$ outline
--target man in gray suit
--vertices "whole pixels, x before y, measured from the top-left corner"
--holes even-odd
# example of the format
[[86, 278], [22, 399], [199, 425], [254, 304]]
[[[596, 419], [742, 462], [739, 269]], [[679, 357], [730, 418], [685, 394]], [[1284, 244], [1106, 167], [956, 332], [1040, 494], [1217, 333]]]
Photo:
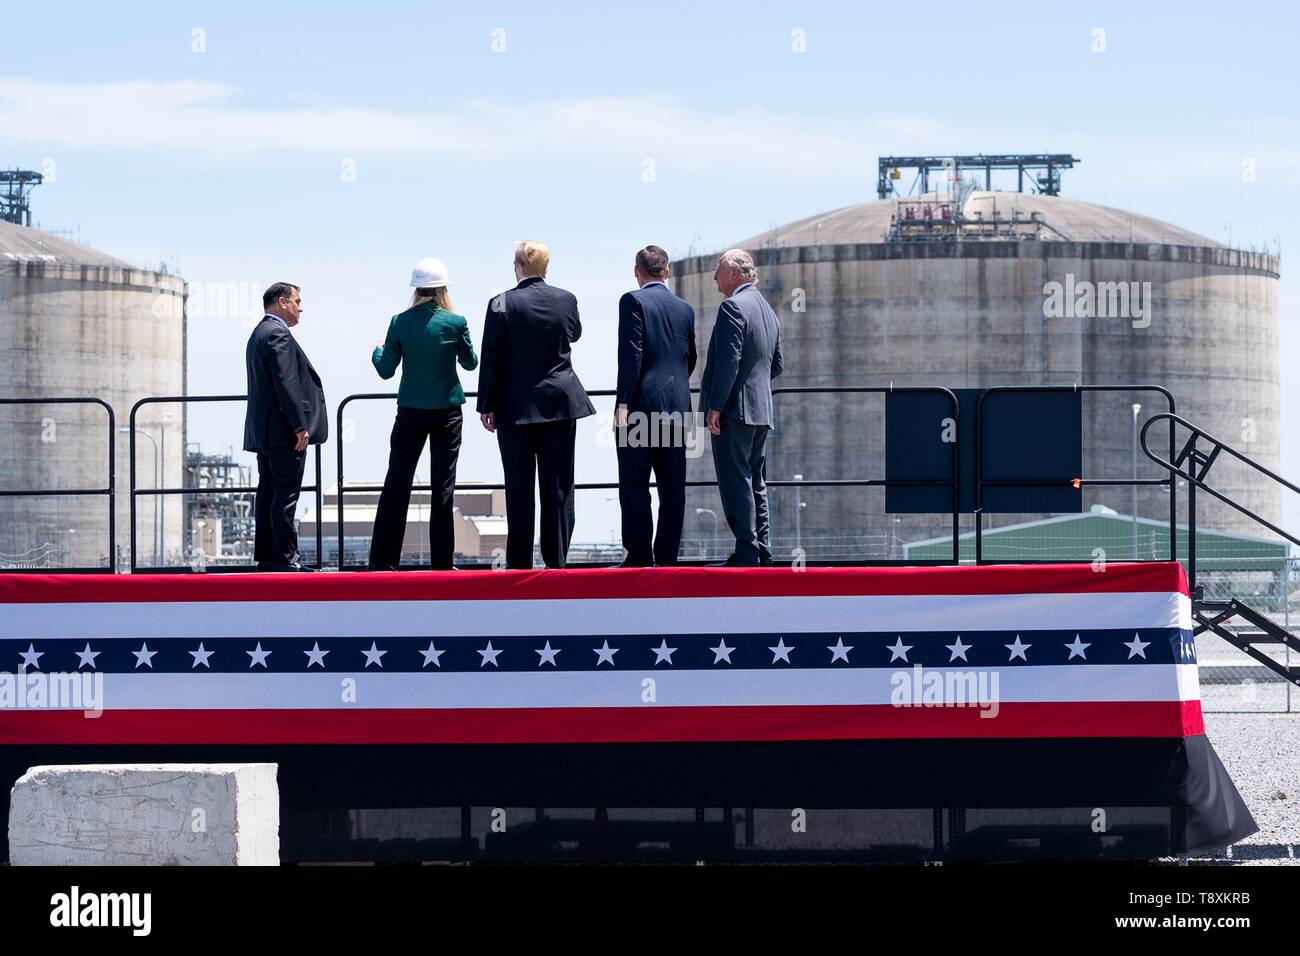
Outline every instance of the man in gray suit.
[[735, 551], [724, 564], [728, 566], [771, 565], [772, 559], [769, 538], [768, 502], [765, 481], [765, 442], [774, 422], [771, 382], [783, 369], [778, 317], [754, 284], [758, 275], [751, 255], [739, 248], [722, 253], [714, 274], [718, 290], [728, 297], [720, 304], [708, 349], [701, 385], [701, 403], [706, 412], [714, 462], [725, 518], [736, 539]]

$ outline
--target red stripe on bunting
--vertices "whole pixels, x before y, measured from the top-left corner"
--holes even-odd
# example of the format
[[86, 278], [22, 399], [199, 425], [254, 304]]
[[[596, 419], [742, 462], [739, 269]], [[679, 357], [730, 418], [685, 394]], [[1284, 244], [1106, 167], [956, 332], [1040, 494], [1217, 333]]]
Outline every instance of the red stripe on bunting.
[[962, 738], [1171, 738], [1201, 735], [1205, 729], [1199, 701], [1154, 702], [1004, 703], [995, 717], [981, 717], [978, 707], [899, 708], [883, 705], [638, 708], [318, 710], [114, 710], [90, 719], [80, 711], [11, 711], [0, 716], [0, 744], [464, 744], [672, 742]]
[[464, 600], [747, 597], [752, 596], [959, 595], [1037, 593], [1188, 592], [1186, 578], [1180, 563], [1107, 564], [1103, 572], [1086, 565], [1037, 565], [859, 568], [676, 568], [563, 570], [283, 574], [89, 575], [0, 575], [0, 603], [300, 601]]

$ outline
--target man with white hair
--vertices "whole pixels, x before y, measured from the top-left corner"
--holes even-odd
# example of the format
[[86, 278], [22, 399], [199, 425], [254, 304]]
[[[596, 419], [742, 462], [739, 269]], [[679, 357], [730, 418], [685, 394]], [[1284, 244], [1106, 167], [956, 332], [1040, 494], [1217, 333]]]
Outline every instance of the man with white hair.
[[735, 552], [725, 561], [726, 566], [771, 565], [772, 559], [769, 537], [768, 501], [765, 482], [766, 440], [774, 422], [771, 382], [783, 369], [778, 316], [756, 287], [757, 272], [752, 256], [742, 249], [731, 249], [720, 256], [714, 276], [718, 288], [727, 298], [720, 304], [709, 345], [701, 385], [701, 403], [711, 437], [712, 452], [725, 519], [736, 539]]

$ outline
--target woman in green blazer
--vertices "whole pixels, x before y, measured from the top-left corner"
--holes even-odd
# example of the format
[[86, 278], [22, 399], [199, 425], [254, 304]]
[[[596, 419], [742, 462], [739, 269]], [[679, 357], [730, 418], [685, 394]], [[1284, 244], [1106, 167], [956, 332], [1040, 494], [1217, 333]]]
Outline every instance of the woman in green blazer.
[[370, 570], [396, 570], [400, 562], [414, 473], [426, 442], [431, 445], [431, 477], [430, 556], [433, 569], [452, 569], [454, 546], [454, 492], [457, 460], [461, 441], [463, 393], [456, 365], [472, 371], [478, 363], [465, 317], [453, 312], [448, 292], [448, 272], [439, 260], [427, 257], [415, 266], [411, 282], [414, 292], [410, 308], [392, 318], [385, 340], [376, 347], [371, 359], [380, 377], [390, 379], [402, 363], [396, 419], [391, 436], [389, 466], [376, 512], [369, 562]]

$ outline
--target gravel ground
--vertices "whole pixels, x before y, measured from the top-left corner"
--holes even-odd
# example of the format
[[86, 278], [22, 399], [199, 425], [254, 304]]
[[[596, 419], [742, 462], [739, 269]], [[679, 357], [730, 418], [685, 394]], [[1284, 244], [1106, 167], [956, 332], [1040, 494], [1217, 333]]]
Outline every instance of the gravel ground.
[[[1300, 713], [1228, 713], [1216, 711], [1242, 709], [1240, 688], [1203, 685], [1201, 689], [1208, 737], [1231, 776], [1261, 830], [1233, 847], [1189, 860], [1192, 864], [1217, 865], [1300, 865]], [[1273, 694], [1262, 694], [1253, 702], [1264, 708], [1274, 704]]]

